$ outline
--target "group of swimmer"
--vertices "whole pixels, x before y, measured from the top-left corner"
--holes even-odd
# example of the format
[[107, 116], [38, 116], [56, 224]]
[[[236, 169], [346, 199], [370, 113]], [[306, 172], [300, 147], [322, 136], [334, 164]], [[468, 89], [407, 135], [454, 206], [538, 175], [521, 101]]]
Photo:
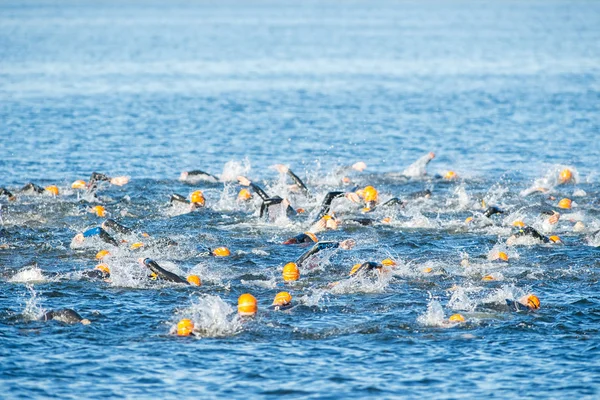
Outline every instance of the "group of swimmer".
[[[329, 231], [342, 229], [347, 225], [379, 226], [393, 222], [394, 210], [402, 209], [412, 202], [427, 201], [433, 194], [431, 189], [418, 190], [401, 198], [392, 196], [383, 201], [379, 191], [372, 185], [361, 186], [354, 183], [353, 176], [367, 169], [366, 163], [359, 162], [336, 171], [338, 190], [328, 191], [318, 203], [316, 192], [307, 186], [302, 179], [287, 166], [279, 164], [273, 168], [292, 181], [284, 196], [270, 194], [254, 180], [244, 176], [237, 176], [239, 187], [236, 202], [247, 205], [248, 211], [270, 223], [285, 219], [298, 219], [307, 229], [284, 241], [283, 245], [309, 247], [303, 254], [283, 266], [281, 277], [287, 285], [300, 279], [303, 272], [314, 268], [315, 257], [320, 253], [335, 250], [352, 250], [356, 244], [355, 240], [329, 241], [319, 239]], [[84, 272], [83, 276], [88, 279], [111, 281], [111, 266], [105, 261], [111, 252], [104, 247], [125, 249], [133, 253], [150, 248], [164, 248], [178, 244], [169, 238], [154, 238], [146, 232], [138, 232], [113, 218], [106, 218], [102, 223], [76, 234], [72, 239], [71, 248], [88, 247], [100, 249], [95, 256], [99, 263], [95, 268]], [[538, 182], [533, 187], [521, 192], [522, 197], [537, 194], [545, 195], [543, 204], [533, 207], [537, 229], [520, 219], [512, 221], [514, 232], [505, 242], [506, 246], [522, 244], [561, 244], [561, 239], [556, 235], [549, 235], [561, 217], [561, 211], [571, 209], [575, 203], [569, 198], [557, 199], [548, 194], [554, 186], [575, 184], [578, 178], [571, 168], [563, 168], [554, 176]], [[71, 186], [71, 190], [80, 191], [89, 207], [88, 211], [100, 217], [106, 217], [106, 211], [97, 194], [105, 185], [124, 186], [130, 181], [126, 176], [111, 177], [94, 171], [87, 182], [78, 179]], [[139, 257], [138, 261], [141, 268], [145, 269], [149, 280], [185, 285], [199, 286], [203, 283], [198, 275], [181, 276], [172, 272], [150, 257]], [[363, 261], [349, 269], [347, 279], [379, 277], [393, 272], [398, 263], [390, 258]], [[180, 213], [201, 212], [208, 205], [202, 190], [194, 190], [187, 196], [176, 193], [170, 194], [169, 205]], [[17, 190], [0, 187], [0, 199], [6, 199], [9, 213], [11, 203], [18, 202], [20, 195], [38, 195], [61, 196], [61, 189], [54, 185], [44, 187], [29, 183]], [[505, 210], [496, 205], [482, 203], [480, 208], [464, 221], [464, 227], [475, 229], [496, 224], [493, 217], [505, 214]], [[404, 170], [398, 179], [419, 180], [427, 175], [426, 166], [435, 157], [435, 153], [428, 153]], [[540, 308], [540, 299], [532, 292], [517, 299], [506, 299], [507, 309], [515, 311], [534, 311]], [[86, 324], [91, 322], [70, 309], [60, 309], [46, 312], [39, 319]], [[258, 300], [249, 292], [239, 296], [237, 307], [240, 318], [250, 318], [258, 312]], [[184, 171], [178, 179], [192, 185], [203, 182], [218, 183], [221, 178], [200, 170]], [[286, 290], [275, 294], [271, 306], [275, 310], [289, 309], [293, 303], [292, 295]], [[181, 336], [197, 335], [193, 320], [185, 318], [178, 322], [172, 333]], [[455, 172], [449, 170], [446, 174], [430, 176], [429, 181], [452, 182], [461, 179]], [[206, 248], [205, 255], [209, 257], [228, 257], [231, 253], [227, 247]], [[452, 326], [467, 321], [464, 315], [452, 314], [446, 322]], [[505, 251], [497, 251], [493, 259], [502, 262], [509, 261]], [[294, 203], [309, 204], [312, 209], [294, 207]], [[577, 221], [573, 230], [585, 228], [583, 222]], [[494, 276], [486, 275], [481, 280], [493, 280]], [[463, 259], [462, 266], [469, 266], [469, 259]], [[340, 281], [329, 283], [329, 288], [334, 288]]]

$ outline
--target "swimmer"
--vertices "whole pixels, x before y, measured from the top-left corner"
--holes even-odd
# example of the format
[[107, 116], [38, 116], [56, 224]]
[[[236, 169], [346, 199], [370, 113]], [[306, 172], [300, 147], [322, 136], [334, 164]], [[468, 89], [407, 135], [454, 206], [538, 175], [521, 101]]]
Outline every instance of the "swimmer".
[[185, 204], [189, 205], [189, 212], [196, 210], [205, 206], [205, 198], [202, 191], [197, 190], [189, 194], [191, 195], [189, 200], [183, 196], [176, 193], [171, 195], [170, 200], [171, 205], [179, 203], [180, 204]]
[[403, 171], [402, 175], [409, 178], [424, 177], [427, 173], [426, 168], [429, 162], [435, 158], [435, 153], [431, 152], [420, 158]]
[[161, 267], [153, 260], [149, 258], [141, 258], [137, 260], [141, 265], [148, 268], [152, 273], [151, 278], [156, 279], [177, 283], [181, 283], [186, 285], [190, 285], [201, 286], [200, 278], [196, 275], [190, 275], [186, 280], [178, 275], [171, 272]]
[[344, 250], [350, 250], [355, 246], [356, 242], [352, 239], [348, 239], [340, 242], [329, 241], [325, 242], [320, 242], [316, 243], [313, 247], [300, 256], [295, 262], [296, 265], [300, 267], [303, 263], [316, 254], [321, 251], [327, 249], [335, 249], [340, 248]]
[[314, 243], [318, 242], [318, 239], [314, 233], [310, 232], [305, 232], [298, 235], [283, 242], [284, 245], [297, 244]]
[[92, 270], [88, 270], [83, 272], [83, 276], [84, 276], [91, 279], [106, 280], [110, 278], [110, 269], [106, 264], [102, 263], [103, 264], [99, 264]]
[[297, 213], [291, 205], [289, 201], [278, 196], [271, 197], [259, 186], [253, 183], [247, 178], [243, 176], [238, 176], [238, 181], [240, 185], [250, 187], [262, 200], [259, 217], [263, 218], [264, 217], [271, 221], [275, 221], [276, 220], [284, 215], [288, 217], [296, 215]]
[[86, 238], [97, 236], [106, 243], [118, 247], [120, 244], [101, 227], [96, 227], [87, 230], [82, 233], [76, 235], [73, 240], [76, 242], [83, 243]]
[[35, 184], [30, 182], [22, 187], [19, 191], [30, 194], [40, 194], [44, 193], [45, 189]]
[[485, 217], [489, 218], [493, 215], [498, 214], [503, 214], [506, 212], [501, 209], [495, 206], [490, 206], [485, 210], [484, 215]]
[[179, 180], [184, 182], [191, 183], [196, 183], [202, 181], [215, 183], [220, 181], [219, 178], [211, 174], [201, 170], [192, 170], [190, 171], [185, 171], [180, 174]]
[[106, 221], [102, 223], [101, 227], [104, 229], [110, 229], [122, 234], [130, 234], [134, 231], [132, 229], [125, 226], [119, 223], [112, 219], [107, 219]]
[[506, 299], [506, 303], [512, 311], [534, 311], [540, 309], [540, 301], [538, 297], [532, 294], [529, 294], [522, 297], [516, 301], [512, 300]]
[[90, 177], [88, 184], [87, 183], [88, 188], [95, 187], [97, 182], [107, 182], [111, 184], [111, 185], [122, 186], [129, 182], [130, 178], [126, 176], [110, 177], [104, 174], [93, 172]]
[[376, 271], [381, 272], [384, 266], [382, 264], [374, 262], [365, 262], [361, 264], [355, 264], [351, 270], [349, 274], [351, 276], [360, 276], [364, 275], [370, 271]]
[[292, 180], [294, 181], [295, 185], [293, 186], [296, 190], [300, 190], [305, 196], [310, 197], [310, 192], [302, 180], [287, 166], [280, 164], [272, 166], [281, 173], [289, 175]]
[[281, 292], [277, 293], [272, 304], [273, 309], [276, 311], [288, 309], [292, 306], [292, 297], [290, 293], [286, 292]]
[[0, 187], [0, 197], [4, 195], [5, 196], [7, 197], [9, 201], [15, 201], [17, 197], [5, 188], [4, 187]]
[[541, 234], [536, 230], [532, 227], [526, 226], [519, 229], [516, 233], [512, 235], [507, 239], [506, 244], [510, 246], [511, 245], [515, 244], [516, 240], [521, 237], [530, 237], [535, 239], [543, 243], [560, 243], [561, 241], [558, 236], [553, 236], [547, 237]]
[[56, 320], [64, 323], [71, 324], [80, 323], [84, 325], [88, 325], [92, 322], [90, 320], [82, 318], [77, 312], [71, 309], [58, 309], [60, 310], [49, 311], [45, 313], [40, 319], [44, 321]]

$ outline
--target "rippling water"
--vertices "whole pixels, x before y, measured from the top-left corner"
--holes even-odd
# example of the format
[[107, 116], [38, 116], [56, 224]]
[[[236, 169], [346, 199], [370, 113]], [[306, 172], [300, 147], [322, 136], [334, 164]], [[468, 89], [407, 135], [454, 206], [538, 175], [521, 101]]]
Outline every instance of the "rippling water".
[[[600, 6], [593, 2], [205, 2], [157, 3], [9, 2], [0, 4], [0, 185], [18, 194], [17, 202], [0, 198], [3, 226], [0, 232], [0, 369], [0, 386], [5, 397], [243, 397], [495, 397], [595, 398], [600, 384], [598, 275], [600, 78]], [[411, 201], [404, 207], [374, 212], [375, 226], [348, 225], [317, 235], [324, 240], [356, 239], [355, 249], [326, 253], [292, 285], [282, 284], [281, 267], [307, 250], [280, 242], [307, 229], [325, 192], [342, 188], [333, 171], [362, 159], [369, 168], [351, 176], [357, 186], [375, 185], [382, 200], [424, 189], [433, 190], [432, 199]], [[98, 195], [111, 217], [155, 239], [169, 238], [179, 245], [111, 249], [112, 282], [83, 280], [81, 272], [93, 268], [102, 243], [71, 249], [73, 235], [102, 222], [69, 184], [76, 179], [87, 179], [92, 171], [132, 176], [126, 187], [104, 186]], [[188, 184], [177, 180], [181, 171], [199, 168], [218, 175], [244, 174], [309, 211], [295, 220], [270, 223], [258, 219], [254, 205], [237, 204], [235, 182]], [[542, 230], [541, 203], [551, 208], [564, 196], [577, 202], [547, 234], [560, 235], [563, 245], [505, 246], [517, 218]], [[136, 258], [149, 257], [181, 275], [200, 274], [202, 288], [147, 282]], [[204, 191], [208, 206], [199, 212], [178, 215], [167, 203], [171, 193], [187, 195], [198, 188]], [[391, 257], [399, 263], [389, 275], [347, 279], [352, 264]], [[269, 165], [288, 163], [316, 195], [311, 201], [288, 192], [285, 180]], [[41, 311], [71, 307], [93, 322], [87, 326], [37, 321]], [[550, 186], [549, 193], [520, 196], [522, 190], [553, 179], [567, 165], [577, 174], [577, 185]], [[430, 151], [437, 152], [426, 178], [407, 180], [399, 175], [410, 163]], [[539, 296], [542, 306], [537, 312], [510, 312], [504, 301], [532, 292]], [[248, 291], [259, 301], [259, 314], [252, 320], [235, 316], [236, 298]], [[507, 210], [490, 225], [465, 224], [465, 217], [481, 218], [481, 200]], [[201, 339], [170, 335], [178, 319], [191, 316], [201, 328]], [[17, 193], [29, 181], [61, 188], [59, 197]], [[295, 306], [286, 312], [269, 309], [275, 293], [290, 290]], [[201, 255], [206, 247], [229, 246], [233, 256], [218, 259]], [[340, 214], [361, 215], [355, 207], [339, 201]], [[448, 326], [447, 317], [459, 311], [467, 322]], [[435, 176], [453, 169], [461, 179], [449, 182]], [[507, 251], [509, 263], [489, 260], [497, 251]], [[583, 221], [585, 230], [575, 231], [575, 221]], [[489, 273], [497, 279], [481, 281]]]

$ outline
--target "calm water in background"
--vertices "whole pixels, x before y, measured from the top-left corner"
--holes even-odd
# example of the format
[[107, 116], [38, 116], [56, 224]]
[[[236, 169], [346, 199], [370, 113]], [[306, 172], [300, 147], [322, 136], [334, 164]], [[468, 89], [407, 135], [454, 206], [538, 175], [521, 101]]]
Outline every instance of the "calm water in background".
[[[451, 221], [464, 219], [471, 211], [455, 206], [456, 185], [434, 184], [433, 203], [420, 211], [431, 224], [414, 229], [406, 225], [375, 228], [356, 227], [325, 235], [325, 239], [357, 238], [357, 250], [338, 254], [292, 293], [304, 302], [290, 313], [266, 312], [239, 328], [229, 315], [200, 340], [174, 338], [167, 333], [185, 308], [220, 310], [214, 294], [232, 307], [241, 292], [254, 292], [264, 310], [280, 287], [278, 268], [304, 251], [276, 245], [307, 227], [297, 225], [267, 226], [226, 200], [235, 194], [234, 186], [203, 185], [211, 209], [202, 214], [169, 217], [165, 204], [171, 192], [188, 193], [194, 189], [177, 181], [180, 171], [196, 168], [219, 174], [231, 159], [252, 166], [247, 175], [273, 183], [277, 175], [267, 166], [285, 162], [313, 185], [337, 166], [363, 160], [368, 164], [369, 180], [384, 192], [401, 195], [433, 184], [400, 182], [389, 177], [428, 151], [437, 152], [429, 171], [457, 170], [471, 198], [494, 197], [502, 205], [517, 204], [517, 193], [558, 164], [575, 166], [588, 197], [580, 201], [592, 223], [597, 220], [600, 109], [600, 4], [593, 2], [318, 2], [239, 2], [131, 3], [3, 2], [0, 6], [0, 185], [15, 188], [30, 181], [64, 187], [94, 171], [133, 177], [129, 186], [108, 189], [108, 196], [123, 200], [111, 210], [116, 215], [125, 210], [139, 217], [123, 220], [130, 226], [181, 242], [178, 251], [155, 255], [185, 271], [201, 269], [205, 285], [199, 290], [166, 286], [158, 290], [128, 281], [114, 284], [92, 283], [75, 278], [77, 272], [93, 266], [95, 251], [73, 251], [68, 246], [73, 234], [99, 222], [70, 199], [26, 198], [13, 206], [2, 199], [5, 226], [0, 240], [12, 247], [1, 250], [0, 385], [5, 396], [103, 397], [212, 396], [415, 397], [596, 397], [600, 381], [600, 303], [597, 247], [587, 245], [585, 235], [566, 235], [564, 248], [521, 248], [497, 286], [482, 285], [456, 271], [461, 251], [482, 258], [504, 235], [490, 230], [456, 233]], [[469, 310], [470, 304], [509, 286], [539, 294], [543, 307], [536, 315], [501, 312], [450, 330], [417, 321], [435, 301], [447, 312]], [[316, 289], [343, 277], [353, 263], [370, 259], [375, 252], [404, 260], [408, 272], [383, 285], [357, 287], [344, 293], [324, 293]], [[39, 323], [25, 318], [29, 308], [56, 308], [72, 306], [94, 322], [89, 327]], [[59, 277], [29, 286], [7, 281], [21, 266], [35, 259], [46, 274], [60, 273]], [[198, 259], [197, 245], [225, 244], [238, 253], [228, 260]], [[452, 284], [483, 286], [467, 300], [452, 300]], [[430, 277], [415, 272], [428, 265], [451, 272]], [[122, 253], [119, 260], [125, 270], [136, 259]]]

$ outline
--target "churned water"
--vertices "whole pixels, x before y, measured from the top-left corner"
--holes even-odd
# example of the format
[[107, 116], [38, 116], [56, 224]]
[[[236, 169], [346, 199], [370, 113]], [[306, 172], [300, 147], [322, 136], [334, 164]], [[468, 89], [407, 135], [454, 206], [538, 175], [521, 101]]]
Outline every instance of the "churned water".
[[[17, 195], [15, 202], [1, 196], [0, 265], [0, 387], [3, 398], [55, 397], [59, 398], [150, 397], [433, 398], [598, 398], [600, 384], [599, 205], [600, 51], [600, 3], [583, 1], [474, 2], [96, 2], [4, 1], [0, 6], [0, 185]], [[363, 160], [368, 169], [349, 175], [357, 187], [375, 185], [383, 202], [395, 195], [407, 203], [365, 214], [343, 198], [333, 205], [339, 217], [370, 217], [372, 224], [345, 223], [337, 230], [317, 233], [320, 240], [356, 239], [353, 250], [326, 251], [301, 272], [300, 281], [285, 285], [280, 277], [283, 265], [298, 258], [307, 248], [280, 244], [309, 228], [326, 191], [354, 189], [341, 184], [336, 169]], [[263, 221], [257, 215], [258, 202], [238, 204], [236, 176], [242, 174], [307, 211], [292, 220]], [[138, 233], [116, 248], [95, 240], [88, 246], [71, 246], [74, 235], [105, 221], [88, 210], [101, 203], [110, 216]], [[149, 281], [136, 259], [148, 256], [178, 275], [199, 274], [202, 287]], [[101, 186], [97, 201], [70, 187], [74, 179], [87, 179], [93, 171], [132, 177], [126, 186]], [[513, 247], [506, 244], [517, 219], [563, 241], [552, 245], [530, 240]], [[204, 192], [207, 207], [189, 214], [168, 205], [171, 193], [188, 194], [197, 188]], [[288, 164], [315, 195], [310, 199], [288, 192], [290, 182], [269, 166]], [[92, 322], [87, 325], [38, 320], [45, 311], [71, 307]], [[354, 263], [395, 259], [388, 273], [347, 278]], [[109, 248], [110, 282], [88, 280], [82, 273], [95, 267], [97, 250]], [[424, 177], [408, 179], [400, 175], [412, 162], [431, 151], [437, 153]], [[254, 319], [236, 316], [237, 297], [247, 291], [258, 299], [259, 312]], [[530, 293], [538, 295], [542, 307], [535, 312], [513, 312], [505, 302]], [[224, 183], [178, 181], [180, 172], [198, 168], [223, 177]], [[29, 182], [59, 186], [59, 196], [20, 193], [19, 188]], [[195, 320], [197, 337], [179, 337], [171, 333], [181, 317]], [[269, 307], [277, 291], [290, 291], [294, 308], [280, 312]], [[233, 255], [222, 258], [205, 256], [206, 249], [227, 245]], [[575, 182], [557, 186], [557, 174], [569, 167]], [[544, 208], [561, 212], [558, 224], [547, 224]], [[430, 189], [432, 198], [411, 200], [409, 193]], [[575, 201], [570, 211], [555, 207], [563, 196]], [[487, 219], [481, 214], [490, 205], [505, 211]], [[461, 313], [467, 321], [451, 325], [449, 315]], [[130, 242], [145, 240], [147, 246], [129, 251]], [[507, 253], [508, 262], [493, 260], [500, 251]], [[460, 179], [441, 179], [451, 169]], [[548, 190], [525, 195], [540, 185]]]

